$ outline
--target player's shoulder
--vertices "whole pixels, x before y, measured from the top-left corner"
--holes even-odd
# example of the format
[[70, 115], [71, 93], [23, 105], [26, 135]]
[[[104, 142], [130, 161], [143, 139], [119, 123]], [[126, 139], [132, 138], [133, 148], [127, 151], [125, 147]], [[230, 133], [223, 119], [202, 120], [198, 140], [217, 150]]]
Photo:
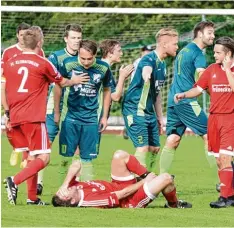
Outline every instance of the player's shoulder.
[[110, 67], [108, 63], [100, 59], [96, 58], [96, 60], [94, 64], [93, 63], [93, 67], [103, 72], [103, 73], [107, 72], [108, 68], [110, 71]]
[[65, 48], [59, 50], [58, 50], [57, 50], [53, 52], [52, 52], [50, 56], [60, 56], [68, 53], [66, 52]]
[[63, 64], [66, 64], [76, 62], [78, 63], [78, 56], [77, 55], [75, 56], [69, 56], [63, 60]]
[[[4, 49], [3, 53], [6, 52], [7, 52], [11, 51], [15, 49], [19, 49], [20, 50], [18, 46], [16, 45], [18, 44], [13, 44], [15, 45], [12, 45]], [[22, 51], [22, 50], [21, 49], [21, 51]]]

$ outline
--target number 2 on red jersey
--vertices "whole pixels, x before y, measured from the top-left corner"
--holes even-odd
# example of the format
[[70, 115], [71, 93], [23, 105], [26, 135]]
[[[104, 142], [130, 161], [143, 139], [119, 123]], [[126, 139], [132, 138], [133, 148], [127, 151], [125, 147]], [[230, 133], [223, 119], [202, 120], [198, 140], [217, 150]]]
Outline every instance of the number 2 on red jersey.
[[19, 87], [18, 92], [23, 93], [27, 93], [28, 91], [29, 90], [24, 88], [24, 87], [28, 77], [28, 68], [26, 67], [20, 67], [18, 71], [18, 74], [21, 75], [23, 74], [23, 77], [21, 83]]

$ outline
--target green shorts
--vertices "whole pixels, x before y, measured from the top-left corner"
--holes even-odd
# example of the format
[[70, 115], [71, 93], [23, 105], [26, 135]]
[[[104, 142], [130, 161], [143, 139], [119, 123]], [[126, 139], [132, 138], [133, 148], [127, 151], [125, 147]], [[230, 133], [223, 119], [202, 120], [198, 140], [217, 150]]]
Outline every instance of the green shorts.
[[59, 139], [59, 151], [60, 155], [67, 157], [72, 157], [74, 154], [77, 148], [77, 146], [79, 146], [80, 152], [80, 157], [83, 159], [89, 159], [87, 160], [93, 159], [97, 157], [97, 150], [99, 141], [98, 132], [98, 125], [81, 125], [69, 120], [64, 119], [66, 120], [62, 121], [61, 128]]
[[181, 136], [183, 135], [187, 127], [191, 129], [194, 133], [201, 136], [207, 134], [207, 117], [205, 113], [201, 108], [197, 101], [194, 101], [189, 103], [185, 104], [176, 105], [172, 107], [168, 107], [167, 112], [167, 117], [166, 132], [167, 136], [174, 134]]
[[160, 146], [159, 137], [158, 124], [156, 118], [156, 116], [145, 116], [129, 115], [125, 116], [124, 114], [124, 119], [127, 132], [128, 136], [129, 136], [133, 143], [135, 148], [138, 147], [149, 146], [153, 146], [157, 147]]

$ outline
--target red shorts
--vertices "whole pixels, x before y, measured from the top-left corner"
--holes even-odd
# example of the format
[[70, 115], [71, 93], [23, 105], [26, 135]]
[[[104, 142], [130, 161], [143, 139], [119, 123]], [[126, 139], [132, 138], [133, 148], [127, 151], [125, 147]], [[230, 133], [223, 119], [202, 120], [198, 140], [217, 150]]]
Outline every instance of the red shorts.
[[46, 128], [45, 123], [27, 123], [25, 124], [19, 125], [14, 127], [9, 131], [7, 133], [8, 138], [11, 144], [15, 150], [16, 151], [20, 152], [21, 151], [29, 150], [31, 156], [39, 154], [49, 153], [51, 152], [49, 140]]
[[141, 188], [140, 187], [136, 193], [126, 198], [127, 199], [120, 200], [120, 207], [123, 208], [144, 208], [155, 199], [155, 196], [151, 193], [149, 192], [148, 187], [146, 182]]
[[230, 113], [232, 114], [210, 114], [208, 121], [208, 153], [214, 155], [215, 157], [219, 157], [219, 153], [234, 156], [234, 113]]

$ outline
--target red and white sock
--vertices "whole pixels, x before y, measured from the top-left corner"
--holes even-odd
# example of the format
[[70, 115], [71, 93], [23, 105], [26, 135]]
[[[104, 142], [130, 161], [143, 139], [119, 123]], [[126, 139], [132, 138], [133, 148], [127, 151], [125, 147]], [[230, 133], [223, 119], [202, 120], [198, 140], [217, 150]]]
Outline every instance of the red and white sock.
[[136, 158], [135, 156], [131, 155], [129, 157], [128, 163], [127, 161], [126, 165], [129, 171], [138, 175], [139, 176], [140, 176], [146, 173], [147, 171], [147, 170], [144, 166], [143, 167], [140, 163]]
[[224, 197], [225, 198], [229, 197], [234, 195], [234, 190], [232, 185], [233, 177], [233, 171], [232, 167], [227, 167], [223, 169], [218, 171], [218, 173], [220, 181], [220, 196]]

